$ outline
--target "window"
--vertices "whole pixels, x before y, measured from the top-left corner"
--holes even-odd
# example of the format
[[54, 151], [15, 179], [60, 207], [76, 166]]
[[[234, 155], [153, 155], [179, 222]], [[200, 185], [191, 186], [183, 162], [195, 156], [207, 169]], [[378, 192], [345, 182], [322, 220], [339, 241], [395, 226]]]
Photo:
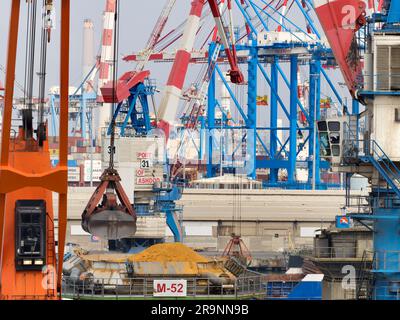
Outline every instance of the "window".
[[44, 200], [17, 200], [15, 207], [15, 242], [16, 270], [40, 270], [45, 265], [46, 251], [46, 205]]
[[318, 129], [318, 131], [327, 131], [327, 125], [326, 121], [318, 121], [317, 125]]
[[338, 132], [331, 132], [329, 135], [329, 140], [331, 144], [339, 144], [340, 142], [340, 133]]
[[329, 131], [340, 131], [340, 122], [338, 121], [329, 121], [328, 124]]
[[331, 151], [332, 149], [332, 155], [335, 156], [340, 156], [340, 146], [338, 145], [332, 145]]
[[378, 45], [376, 48], [376, 70], [375, 72], [377, 76], [375, 80], [377, 90], [400, 90], [400, 46], [396, 45]]
[[319, 136], [320, 138], [320, 156], [326, 157], [327, 156], [331, 156], [330, 146], [328, 138], [328, 133], [326, 132], [320, 132]]

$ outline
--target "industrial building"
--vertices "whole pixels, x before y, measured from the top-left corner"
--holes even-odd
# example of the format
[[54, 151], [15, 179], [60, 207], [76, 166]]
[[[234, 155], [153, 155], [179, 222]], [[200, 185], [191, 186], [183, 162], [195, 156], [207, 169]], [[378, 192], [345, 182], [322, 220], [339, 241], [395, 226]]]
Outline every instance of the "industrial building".
[[[127, 299], [359, 300], [400, 300], [400, 142], [395, 138], [400, 130], [399, 96], [400, 92], [400, 2], [392, 0], [160, 0], [148, 10], [148, 4], [119, 0], [88, 1], [85, 5], [74, 0], [7, 0], [0, 5], [0, 16], [10, 24], [0, 30], [9, 37], [0, 42], [0, 134], [0, 300]], [[131, 12], [158, 18], [133, 27]]]

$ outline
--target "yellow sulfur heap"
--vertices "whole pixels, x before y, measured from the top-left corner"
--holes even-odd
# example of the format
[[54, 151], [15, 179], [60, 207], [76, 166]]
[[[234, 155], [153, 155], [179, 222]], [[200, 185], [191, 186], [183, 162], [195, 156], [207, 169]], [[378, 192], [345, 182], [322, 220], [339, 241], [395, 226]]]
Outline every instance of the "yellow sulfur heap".
[[130, 261], [139, 262], [196, 262], [194, 263], [203, 262], [209, 262], [209, 260], [203, 256], [195, 252], [195, 251], [181, 243], [165, 243], [161, 244], [157, 244], [150, 247], [138, 254], [132, 256]]

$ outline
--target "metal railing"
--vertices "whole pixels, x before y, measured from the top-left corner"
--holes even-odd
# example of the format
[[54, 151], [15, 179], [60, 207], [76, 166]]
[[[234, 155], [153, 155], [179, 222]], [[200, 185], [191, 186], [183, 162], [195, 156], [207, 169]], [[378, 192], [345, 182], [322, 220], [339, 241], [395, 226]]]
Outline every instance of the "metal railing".
[[293, 290], [299, 283], [299, 281], [271, 281], [266, 284], [266, 298], [269, 299], [283, 299], [288, 297], [289, 295]]
[[388, 270], [396, 272], [400, 272], [400, 251], [384, 250], [377, 250], [375, 252], [374, 269], [377, 270]]
[[367, 215], [372, 214], [371, 201], [371, 197], [366, 195], [348, 195], [346, 198], [346, 209], [348, 209], [348, 214], [360, 214]]
[[375, 300], [396, 300], [400, 301], [400, 288], [395, 288], [392, 286], [375, 286], [374, 290], [372, 294], [372, 299]]
[[[150, 298], [154, 297], [154, 280], [159, 280], [162, 278], [130, 278], [122, 279], [96, 278], [83, 281], [68, 277], [63, 277], [62, 293], [64, 297], [75, 299], [120, 299], [124, 300]], [[175, 278], [181, 280], [187, 280], [187, 293], [185, 298], [210, 298], [243, 299], [245, 298], [258, 297], [264, 298], [266, 293], [266, 285], [265, 276], [255, 276], [242, 278], [238, 278], [231, 283], [223, 284], [216, 284], [205, 278]]]
[[[363, 252], [365, 251], [360, 251], [360, 248], [356, 246], [341, 246], [337, 245], [339, 246], [320, 247], [316, 246], [313, 250], [312, 255], [315, 258], [357, 258], [361, 259], [363, 256]], [[371, 254], [367, 255], [366, 259], [368, 259], [372, 260], [373, 256], [372, 252]]]

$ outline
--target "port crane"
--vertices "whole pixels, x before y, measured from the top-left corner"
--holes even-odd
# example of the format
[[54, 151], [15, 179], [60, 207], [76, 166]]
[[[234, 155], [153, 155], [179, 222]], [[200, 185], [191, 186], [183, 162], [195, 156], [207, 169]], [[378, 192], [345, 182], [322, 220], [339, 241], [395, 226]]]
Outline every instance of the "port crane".
[[[136, 66], [134, 70], [124, 73], [120, 78], [108, 82], [100, 88], [103, 102], [110, 104], [115, 103], [116, 107], [107, 133], [112, 136], [115, 129], [117, 117], [123, 118], [120, 133], [123, 137], [129, 120], [137, 135], [145, 135], [153, 128], [162, 129], [167, 141], [170, 133], [170, 128], [174, 126], [185, 77], [191, 57], [191, 53], [200, 21], [202, 10], [207, 1], [197, 0], [192, 2], [189, 18], [182, 36], [182, 42], [176, 54], [174, 63], [157, 113], [157, 123], [151, 125], [149, 110], [146, 97], [153, 94], [154, 88], [147, 83], [151, 72], [144, 69], [146, 63], [150, 58], [154, 48], [160, 38], [175, 1], [169, 0], [164, 7], [156, 25], [146, 46], [142, 53], [143, 58]], [[238, 83], [243, 83], [244, 79], [238, 67], [235, 51], [235, 44], [229, 42], [221, 15], [215, 9], [218, 1], [208, 1], [216, 21], [219, 21], [218, 28], [219, 35], [225, 45], [224, 49], [229, 59], [231, 66], [230, 74], [233, 82]], [[95, 204], [99, 202], [106, 188], [102, 182], [91, 199], [82, 216], [82, 225], [85, 230], [92, 233], [91, 229], [86, 223], [86, 218], [90, 216], [94, 219], [101, 216], [95, 213], [97, 209], [104, 208], [102, 204], [95, 209]], [[174, 225], [172, 229], [176, 240], [181, 241], [181, 232]], [[176, 226], [176, 218], [167, 216], [167, 221]], [[165, 200], [164, 206], [171, 207], [171, 197]], [[175, 189], [168, 187], [169, 194], [176, 194]], [[106, 172], [101, 181], [109, 180]], [[105, 232], [100, 232], [102, 236], [106, 236]], [[106, 237], [113, 240], [118, 237]], [[141, 110], [138, 104], [139, 100], [141, 104]], [[206, 90], [206, 84], [202, 90]], [[157, 200], [163, 202], [162, 198]], [[129, 207], [126, 203], [125, 208]]]
[[346, 214], [373, 231], [373, 254], [369, 257], [372, 267], [367, 270], [361, 270], [360, 275], [367, 275], [359, 280], [357, 294], [366, 289], [368, 299], [395, 300], [399, 298], [400, 286], [400, 243], [399, 238], [400, 204], [400, 144], [397, 138], [400, 133], [398, 111], [400, 86], [399, 81], [398, 56], [400, 52], [400, 2], [388, 0], [372, 1], [341, 0], [337, 1], [315, 1], [315, 9], [349, 90], [355, 100], [356, 105], [360, 102], [365, 106], [365, 110], [339, 118], [318, 121], [318, 127], [322, 156], [331, 162], [333, 170], [345, 173], [348, 181], [355, 172], [367, 178], [371, 188], [368, 197], [352, 197], [347, 183]]
[[[23, 111], [23, 118], [18, 132], [11, 133], [11, 119], [13, 106], [14, 80], [17, 58], [18, 33], [20, 24], [20, 0], [13, 0], [11, 4], [6, 71], [2, 134], [0, 174], [0, 299], [59, 299], [61, 295], [61, 277], [66, 233], [67, 201], [67, 164], [68, 142], [68, 95], [69, 73], [69, 55], [64, 53], [69, 52], [70, 0], [60, 0], [61, 13], [60, 46], [60, 119], [59, 128], [60, 158], [57, 167], [51, 168], [47, 137], [47, 123], [40, 117], [36, 128], [34, 128], [32, 109], [32, 93], [34, 62], [35, 38], [32, 32], [28, 34], [27, 61], [26, 70], [30, 79], [26, 79], [27, 92], [26, 97], [26, 107]], [[41, 55], [44, 60], [48, 40], [52, 39], [51, 16], [54, 9], [53, 0], [43, 0], [45, 26], [42, 30], [42, 44]], [[28, 1], [27, 5], [30, 18], [27, 26], [31, 31], [36, 29], [36, 11], [38, 7], [38, 1]], [[58, 213], [58, 239], [55, 238], [55, 231], [52, 192], [58, 193], [59, 208]], [[41, 85], [44, 85], [45, 76], [43, 73], [40, 78]]]

